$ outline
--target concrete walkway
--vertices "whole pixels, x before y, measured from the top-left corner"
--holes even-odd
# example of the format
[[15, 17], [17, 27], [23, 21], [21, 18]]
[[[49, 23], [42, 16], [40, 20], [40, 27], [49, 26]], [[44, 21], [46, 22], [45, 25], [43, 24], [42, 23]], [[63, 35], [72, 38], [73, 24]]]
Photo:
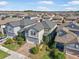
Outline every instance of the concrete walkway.
[[79, 59], [79, 57], [77, 57], [77, 56], [66, 53], [66, 59]]
[[[0, 50], [1, 50], [11, 55], [9, 55], [9, 56], [4, 59], [26, 59], [26, 56], [23, 55], [14, 51], [8, 49], [0, 45]], [[29, 59], [28, 56], [27, 59]]]

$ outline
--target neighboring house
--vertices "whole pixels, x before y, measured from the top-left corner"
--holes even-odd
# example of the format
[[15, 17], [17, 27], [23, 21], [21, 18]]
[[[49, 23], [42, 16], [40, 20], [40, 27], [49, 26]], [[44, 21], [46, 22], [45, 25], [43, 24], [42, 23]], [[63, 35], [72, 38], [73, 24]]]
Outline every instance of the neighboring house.
[[28, 19], [24, 19], [20, 21], [12, 22], [8, 23], [6, 27], [6, 32], [7, 36], [12, 37], [14, 37], [19, 34], [17, 33], [20, 32], [24, 34], [26, 38], [26, 41], [34, 44], [40, 44], [43, 40], [42, 41], [43, 37], [44, 36], [45, 36], [49, 35], [51, 38], [54, 37], [55, 32], [56, 34], [57, 25], [48, 20], [45, 20], [41, 22], [35, 22], [32, 20]]
[[56, 23], [52, 23], [51, 21], [47, 20], [46, 20], [41, 22], [44, 27], [44, 36], [48, 38], [50, 43], [51, 39], [53, 42], [56, 35], [57, 25]]
[[6, 33], [8, 37], [16, 37], [14, 36], [18, 35], [18, 31], [20, 30], [20, 25], [18, 20], [18, 22], [16, 21], [15, 22], [7, 23], [6, 26], [5, 30], [6, 28]]
[[60, 21], [64, 19], [65, 18], [59, 15], [55, 15], [57, 16], [52, 17], [52, 20], [60, 20]]
[[52, 17], [51, 21], [54, 23], [57, 23], [58, 25], [62, 24], [63, 19], [65, 21], [64, 17], [57, 15], [53, 17]]
[[73, 21], [77, 20], [78, 17], [74, 16], [68, 16], [64, 18], [67, 20], [65, 21]]
[[16, 20], [21, 20], [21, 18], [13, 18], [7, 17], [9, 18], [6, 18], [3, 20], [0, 19], [0, 31], [2, 34], [6, 34], [5, 29], [7, 23], [9, 22], [18, 21]]
[[71, 22], [64, 27], [68, 28], [72, 33], [73, 31], [74, 35], [75, 33], [78, 38], [79, 36], [79, 24], [75, 22]]
[[76, 52], [79, 52], [79, 42], [76, 35], [72, 32], [71, 31], [70, 32], [67, 28], [63, 29], [64, 28], [60, 29], [56, 32], [58, 32], [56, 38], [55, 37], [56, 47], [61, 51], [65, 51], [66, 53], [75, 54], [79, 54], [79, 53]]
[[19, 21], [10, 22], [6, 24], [6, 28], [4, 29], [6, 29], [6, 33], [8, 37], [14, 37], [18, 35], [18, 31], [22, 29], [20, 28], [28, 27], [34, 24], [35, 23], [28, 19], [24, 19]]

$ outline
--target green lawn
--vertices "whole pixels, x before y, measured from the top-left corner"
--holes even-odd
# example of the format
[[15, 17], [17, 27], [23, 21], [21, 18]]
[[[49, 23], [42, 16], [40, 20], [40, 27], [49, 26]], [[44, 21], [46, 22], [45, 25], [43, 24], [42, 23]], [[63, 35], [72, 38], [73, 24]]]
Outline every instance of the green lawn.
[[6, 53], [0, 50], [0, 59], [3, 59], [9, 55], [9, 54]]
[[51, 59], [48, 54], [50, 53], [44, 52], [43, 57], [42, 55], [41, 59]]
[[7, 44], [5, 45], [6, 44], [2, 45], [7, 48], [15, 51], [16, 50], [20, 47], [18, 44]]

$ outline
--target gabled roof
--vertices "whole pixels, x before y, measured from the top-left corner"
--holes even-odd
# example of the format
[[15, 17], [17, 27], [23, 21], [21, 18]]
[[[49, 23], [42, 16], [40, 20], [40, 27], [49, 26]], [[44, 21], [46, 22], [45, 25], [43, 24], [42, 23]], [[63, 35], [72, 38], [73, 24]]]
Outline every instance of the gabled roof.
[[[50, 32], [51, 30], [53, 31], [55, 29], [55, 27], [58, 24], [51, 22], [50, 20], [45, 19], [46, 20], [41, 22], [44, 27], [44, 35], [46, 36], [51, 33]], [[53, 29], [53, 30], [52, 30]]]
[[79, 25], [78, 27], [77, 23], [71, 22], [69, 24], [64, 27], [67, 27], [71, 29], [74, 29], [79, 30]]
[[8, 23], [10, 25], [14, 27], [20, 26], [20, 21], [16, 21]]
[[36, 24], [26, 28], [24, 30], [34, 29], [38, 32], [44, 29], [43, 25], [39, 22], [37, 23]]
[[53, 23], [49, 20], [45, 19], [45, 21], [41, 22], [43, 24], [44, 28], [45, 29], [49, 29], [49, 30], [53, 28], [55, 28], [53, 27], [57, 24], [55, 23]]
[[39, 22], [37, 23], [32, 27], [38, 31], [40, 31], [44, 29], [43, 25], [41, 25], [43, 24]]
[[25, 26], [36, 23], [30, 19], [24, 19], [20, 21], [20, 25]]
[[[55, 39], [55, 41], [60, 43], [64, 43], [64, 44], [73, 43], [77, 42], [77, 39], [74, 33], [71, 32], [70, 31], [67, 32], [67, 31], [64, 30], [62, 29], [59, 30], [57, 33], [57, 35]], [[62, 32], [61, 31], [62, 31]], [[60, 33], [61, 32], [61, 33]]]
[[9, 22], [11, 23], [8, 23], [14, 27], [21, 26], [24, 26], [22, 27], [26, 26], [36, 23], [34, 22], [29, 19], [23, 19], [19, 21]]

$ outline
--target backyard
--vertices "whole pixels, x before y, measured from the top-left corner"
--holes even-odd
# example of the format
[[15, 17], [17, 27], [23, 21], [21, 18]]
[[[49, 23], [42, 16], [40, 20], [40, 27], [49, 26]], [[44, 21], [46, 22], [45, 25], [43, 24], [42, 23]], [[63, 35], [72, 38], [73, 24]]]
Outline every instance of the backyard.
[[7, 55], [7, 53], [0, 50], [0, 59], [3, 59], [9, 55], [8, 53]]

